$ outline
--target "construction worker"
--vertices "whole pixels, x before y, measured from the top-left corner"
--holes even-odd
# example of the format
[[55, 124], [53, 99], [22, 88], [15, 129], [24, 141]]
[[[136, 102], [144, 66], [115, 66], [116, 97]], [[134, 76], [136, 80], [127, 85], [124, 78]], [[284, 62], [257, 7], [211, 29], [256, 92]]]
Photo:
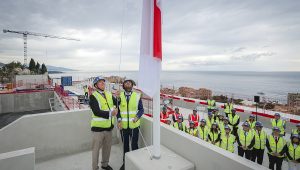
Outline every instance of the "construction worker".
[[179, 108], [177, 107], [176, 106], [175, 111], [172, 116], [174, 124], [176, 121], [177, 123], [178, 116], [184, 117], [183, 116], [179, 111]]
[[247, 120], [246, 120], [249, 124], [251, 129], [254, 129], [254, 131], [256, 127], [255, 124], [256, 126], [255, 116], [251, 114]]
[[179, 115], [177, 120], [173, 125], [173, 127], [181, 131], [187, 132], [187, 129], [185, 123], [183, 121], [183, 117], [180, 115]]
[[118, 114], [118, 109], [116, 108], [117, 102], [110, 92], [105, 91], [105, 79], [102, 77], [96, 77], [93, 82], [93, 84], [96, 90], [90, 95], [90, 99], [89, 104], [92, 111], [91, 129], [93, 133], [92, 150], [92, 166], [93, 170], [99, 169], [98, 163], [99, 159], [99, 152], [102, 147], [102, 155], [101, 168], [107, 170], [113, 170], [108, 164], [111, 150], [112, 138], [112, 130], [114, 126], [115, 119], [113, 118]]
[[193, 113], [188, 116], [188, 120], [191, 121], [193, 121], [196, 128], [197, 126], [198, 128], [200, 118], [199, 113], [198, 115], [197, 110], [195, 107], [193, 110]]
[[219, 110], [220, 109], [216, 108], [212, 110], [212, 113], [215, 121], [218, 117], [219, 115]]
[[234, 153], [234, 144], [236, 140], [236, 137], [235, 136], [231, 134], [231, 129], [230, 127], [226, 125], [224, 128], [225, 129], [225, 133], [223, 134], [221, 134], [221, 140], [220, 147], [224, 149], [233, 153]]
[[219, 143], [221, 139], [221, 134], [219, 130], [218, 125], [215, 121], [212, 125], [208, 134], [208, 141], [212, 144], [218, 146], [219, 146], [220, 143]]
[[237, 137], [238, 133], [237, 135], [238, 126], [240, 122], [240, 116], [236, 114], [236, 109], [232, 109], [231, 114], [228, 115], [229, 123], [233, 128], [232, 133], [234, 135]]
[[225, 126], [229, 126], [232, 134], [232, 129], [234, 128], [230, 125], [229, 124], [229, 119], [226, 117], [224, 117], [223, 120], [223, 124], [220, 124], [220, 129], [221, 135], [224, 134], [225, 134]]
[[189, 121], [189, 126], [188, 133], [193, 136], [197, 137], [198, 135], [198, 131], [196, 126], [195, 125], [194, 121]]
[[235, 108], [233, 106], [232, 99], [228, 99], [227, 103], [224, 104], [224, 111], [226, 115], [227, 118], [228, 116], [228, 115], [232, 113], [232, 109]]
[[212, 110], [216, 108], [216, 104], [215, 100], [213, 100], [211, 96], [207, 99], [207, 108], [208, 112], [212, 112]]
[[280, 134], [281, 136], [285, 136], [285, 129], [286, 123], [283, 119], [282, 120], [280, 115], [279, 113], [275, 113], [274, 115], [274, 119], [271, 119], [271, 122], [272, 128], [277, 127], [280, 129]]
[[225, 114], [221, 113], [216, 117], [215, 121], [218, 125], [220, 130], [223, 129], [224, 129], [224, 115]]
[[206, 125], [206, 121], [205, 119], [201, 119], [200, 121], [200, 125], [198, 127], [198, 137], [203, 140], [208, 141], [208, 137], [207, 139], [209, 131], [209, 130]]
[[276, 164], [276, 170], [281, 170], [282, 164], [284, 158], [284, 154], [286, 153], [287, 148], [285, 139], [280, 135], [280, 131], [281, 131], [279, 127], [273, 127], [273, 133], [267, 137], [266, 142], [266, 146], [268, 150], [269, 162], [269, 169], [274, 169], [274, 165]]
[[238, 144], [238, 155], [242, 157], [243, 157], [245, 153], [245, 155], [246, 159], [250, 160], [251, 156], [252, 148], [254, 146], [255, 142], [254, 134], [253, 130], [250, 129], [250, 126], [248, 122], [246, 121], [245, 121], [242, 126], [242, 129], [239, 129], [238, 132], [237, 142]]
[[164, 106], [161, 113], [160, 114], [160, 121], [163, 123], [167, 124], [168, 118], [169, 118], [169, 114], [167, 112], [167, 107]]
[[131, 149], [134, 150], [138, 149], [139, 128], [140, 124], [140, 119], [143, 114], [144, 114], [144, 110], [141, 98], [141, 94], [138, 93], [132, 90], [133, 89], [134, 81], [130, 79], [125, 79], [123, 83], [123, 88], [125, 91], [120, 93], [120, 101], [119, 110], [120, 110], [117, 116], [118, 118], [118, 128], [121, 129], [121, 134], [123, 142], [123, 164], [120, 169], [120, 170], [124, 169], [124, 163], [125, 153], [129, 152], [129, 141], [131, 141]]
[[84, 87], [83, 85], [84, 95], [85, 103], [88, 99], [89, 95], [89, 91], [87, 87], [87, 85], [85, 85]]
[[300, 170], [300, 136], [297, 134], [293, 134], [291, 138], [291, 143], [290, 141], [287, 145], [287, 150], [286, 154], [288, 159], [289, 170]]
[[255, 134], [255, 143], [252, 152], [251, 160], [254, 162], [257, 160], [257, 163], [261, 165], [262, 165], [263, 161], [264, 152], [265, 146], [267, 135], [265, 131], [263, 129], [262, 131], [263, 125], [262, 123], [258, 121], [258, 122], [255, 123], [254, 136]]
[[212, 112], [208, 112], [208, 117], [206, 119], [206, 125], [208, 128], [209, 130], [211, 127], [211, 126], [215, 121], [213, 117], [213, 116]]
[[296, 129], [293, 129], [291, 135], [297, 134], [300, 135], [300, 124], [299, 122], [296, 126]]

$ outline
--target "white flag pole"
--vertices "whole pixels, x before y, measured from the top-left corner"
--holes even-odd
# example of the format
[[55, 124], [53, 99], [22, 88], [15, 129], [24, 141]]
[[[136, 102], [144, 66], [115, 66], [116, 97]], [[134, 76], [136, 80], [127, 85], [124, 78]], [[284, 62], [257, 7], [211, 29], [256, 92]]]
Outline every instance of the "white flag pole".
[[[153, 98], [153, 156], [155, 159], [159, 159], [161, 155], [160, 148], [160, 82], [159, 80], [157, 85], [156, 85], [158, 90], [156, 92]], [[159, 71], [159, 77], [157, 78], [160, 78], [160, 73]]]

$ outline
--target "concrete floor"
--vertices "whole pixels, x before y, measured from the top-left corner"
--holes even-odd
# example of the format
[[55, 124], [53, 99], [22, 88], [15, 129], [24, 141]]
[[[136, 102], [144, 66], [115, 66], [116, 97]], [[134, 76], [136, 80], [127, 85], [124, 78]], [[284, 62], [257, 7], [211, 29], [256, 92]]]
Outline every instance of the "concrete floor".
[[[41, 162], [37, 162], [35, 168], [37, 170], [91, 170], [92, 168], [92, 153], [91, 151], [87, 151], [85, 152], [79, 153], [62, 157], [49, 160]], [[110, 157], [110, 161], [109, 165], [114, 169], [118, 169], [120, 168], [122, 164], [123, 154], [122, 148], [120, 144], [117, 144], [112, 146], [111, 154]], [[99, 157], [99, 163], [101, 167], [101, 151]]]

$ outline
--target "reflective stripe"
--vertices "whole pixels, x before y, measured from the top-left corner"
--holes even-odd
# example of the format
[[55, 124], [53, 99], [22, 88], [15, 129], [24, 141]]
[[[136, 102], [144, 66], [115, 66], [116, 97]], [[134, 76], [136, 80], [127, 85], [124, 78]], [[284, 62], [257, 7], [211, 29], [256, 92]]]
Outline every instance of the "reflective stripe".
[[94, 121], [106, 121], [111, 119], [99, 118], [93, 118]]
[[[128, 113], [131, 114], [137, 114], [137, 111], [129, 111]], [[127, 115], [127, 112], [127, 111], [123, 112], [120, 112], [121, 115]]]
[[[122, 118], [122, 121], [128, 121], [128, 118]], [[129, 121], [133, 121], [135, 119], [133, 118], [129, 118]]]

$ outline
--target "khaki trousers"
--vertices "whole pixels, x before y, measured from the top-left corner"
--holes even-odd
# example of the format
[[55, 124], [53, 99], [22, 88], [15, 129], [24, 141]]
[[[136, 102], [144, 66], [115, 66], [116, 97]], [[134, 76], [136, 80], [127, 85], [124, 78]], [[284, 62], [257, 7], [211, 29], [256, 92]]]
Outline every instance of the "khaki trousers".
[[98, 168], [99, 158], [99, 152], [102, 147], [102, 157], [101, 166], [106, 167], [108, 164], [111, 150], [112, 138], [112, 131], [103, 131], [101, 132], [93, 132], [92, 151], [92, 166], [93, 170], [97, 170], [99, 167]]

